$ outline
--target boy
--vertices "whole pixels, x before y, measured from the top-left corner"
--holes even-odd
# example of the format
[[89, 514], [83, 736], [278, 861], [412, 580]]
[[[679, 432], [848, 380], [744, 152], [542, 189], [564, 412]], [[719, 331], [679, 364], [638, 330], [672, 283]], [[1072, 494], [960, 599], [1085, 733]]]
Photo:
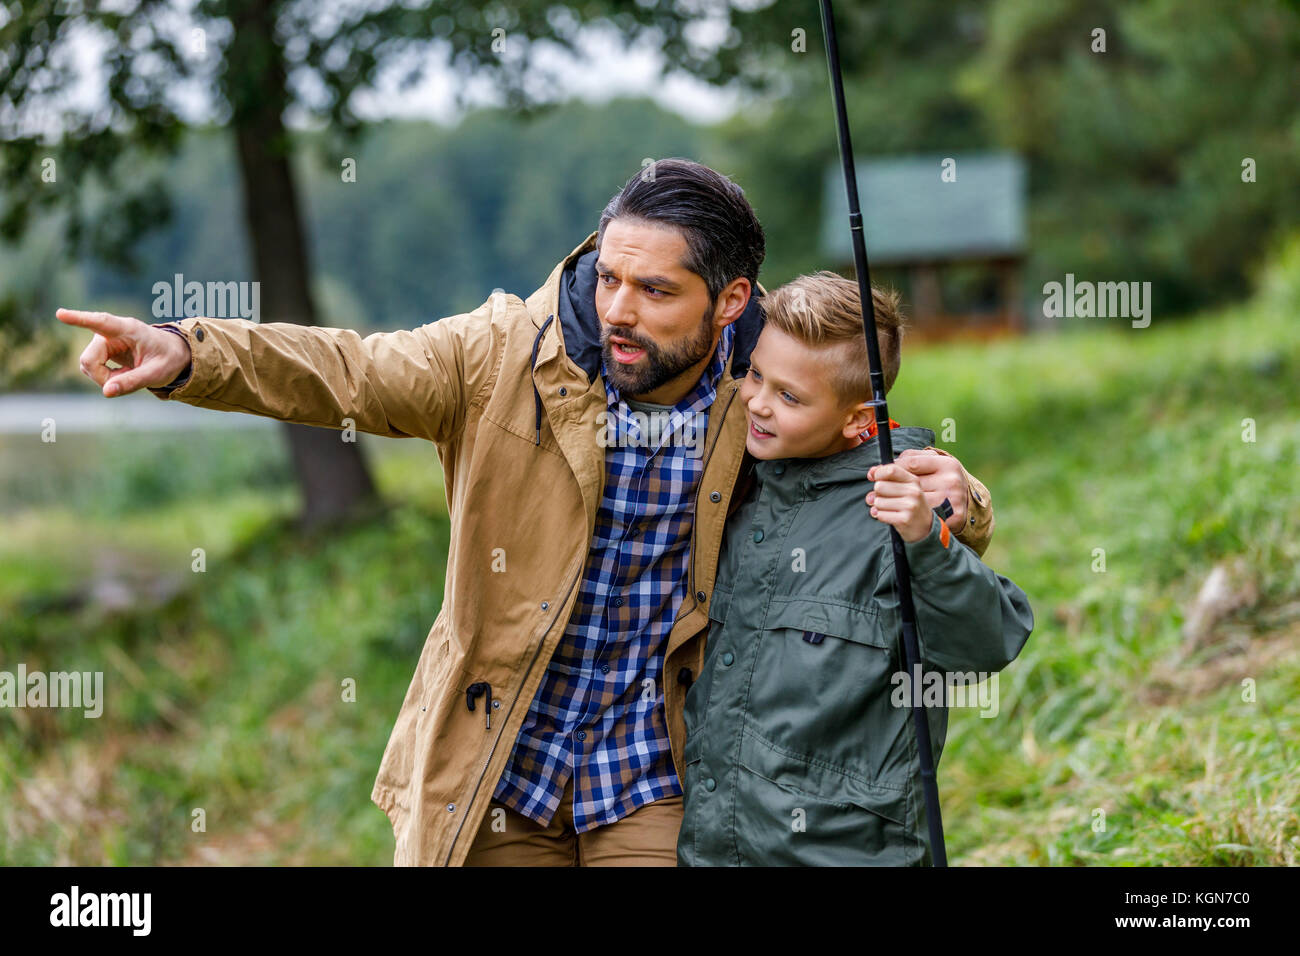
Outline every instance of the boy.
[[[686, 696], [685, 809], [678, 844], [678, 865], [917, 865], [931, 862], [910, 700], [931, 684], [926, 679], [914, 690], [903, 662], [889, 526], [897, 527], [909, 554], [923, 671], [993, 673], [1015, 658], [1033, 628], [1032, 612], [1023, 591], [982, 563], [926, 505], [918, 480], [900, 465], [879, 466], [858, 285], [828, 272], [797, 278], [761, 300], [767, 317], [740, 394], [749, 414], [748, 451], [754, 460], [750, 487], [727, 524], [719, 560], [704, 667]], [[886, 392], [899, 372], [901, 330], [895, 300], [874, 290]], [[933, 444], [933, 431], [891, 424], [895, 452]], [[937, 765], [947, 726], [946, 706], [927, 710]]]

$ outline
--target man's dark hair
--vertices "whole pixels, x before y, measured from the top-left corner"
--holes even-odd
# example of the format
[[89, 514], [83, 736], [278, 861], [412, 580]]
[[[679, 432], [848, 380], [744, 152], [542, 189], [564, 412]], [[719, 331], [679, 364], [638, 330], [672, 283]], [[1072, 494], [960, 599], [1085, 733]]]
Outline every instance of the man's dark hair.
[[765, 238], [761, 225], [740, 187], [726, 177], [704, 165], [681, 157], [655, 161], [633, 176], [609, 202], [601, 215], [597, 240], [598, 248], [608, 223], [615, 219], [639, 220], [673, 226], [681, 231], [687, 244], [687, 254], [682, 266], [704, 279], [711, 299], [716, 300], [725, 286], [738, 277], [748, 278], [756, 293], [758, 272], [765, 254]]

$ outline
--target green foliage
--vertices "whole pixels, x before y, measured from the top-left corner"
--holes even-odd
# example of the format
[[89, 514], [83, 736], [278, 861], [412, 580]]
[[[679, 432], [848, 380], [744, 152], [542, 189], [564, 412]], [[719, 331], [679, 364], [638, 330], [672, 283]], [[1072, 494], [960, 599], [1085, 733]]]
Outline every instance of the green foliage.
[[[189, 29], [180, 29], [167, 0], [143, 0], [129, 5], [35, 3], [0, 7], [0, 128], [5, 145], [0, 161], [4, 182], [54, 186], [43, 174], [47, 158], [56, 160], [58, 187], [13, 190], [0, 197], [0, 237], [11, 241], [23, 235], [37, 209], [61, 208], [72, 244], [112, 263], [129, 264], [132, 244], [170, 215], [169, 183], [130, 175], [141, 158], [173, 155], [191, 121], [179, 87], [206, 96], [215, 116], [237, 128], [254, 124], [265, 102], [326, 122], [327, 136], [338, 146], [364, 132], [353, 94], [374, 89], [384, 74], [399, 69], [403, 85], [418, 83], [432, 61], [448, 62], [456, 69], [458, 98], [471, 82], [497, 90], [511, 108], [530, 108], [553, 97], [555, 79], [538, 52], [576, 49], [581, 26], [603, 23], [629, 44], [653, 35], [671, 61], [706, 69], [710, 58], [685, 38], [692, 18], [677, 10], [633, 0], [589, 0], [574, 8], [545, 3], [438, 2], [416, 6], [395, 1], [337, 12], [324, 3], [283, 0], [203, 0], [194, 7]], [[77, 53], [90, 41], [105, 45], [103, 100], [89, 103], [66, 95], [79, 79]], [[85, 190], [98, 179], [109, 185], [101, 209], [88, 210]]]
[[[724, 77], [738, 71], [772, 96], [720, 126], [711, 159], [742, 185], [764, 224], [769, 247], [762, 280], [770, 288], [798, 274], [828, 267], [819, 249], [825, 176], [839, 156], [817, 0], [796, 0], [735, 13], [736, 28], [745, 42], [719, 58]], [[855, 156], [859, 159], [900, 153], [977, 148], [990, 144], [980, 109], [959, 89], [959, 73], [981, 49], [983, 2], [925, 0], [903, 4], [870, 3], [840, 4], [836, 9], [837, 33]], [[794, 50], [795, 31], [803, 31], [801, 50]]]
[[[1300, 82], [1300, 8], [1270, 0], [1222, 4], [1156, 0], [1138, 4], [1084, 0], [984, 0], [958, 4], [925, 2], [840, 4], [835, 12], [856, 156], [1013, 149], [1029, 160], [1030, 291], [1069, 272], [1094, 281], [1150, 281], [1161, 310], [1176, 314], [1243, 295], [1263, 251], [1300, 221], [1300, 191], [1295, 188], [1294, 157], [1300, 153], [1300, 113], [1294, 106]], [[718, 161], [744, 185], [768, 231], [770, 248], [764, 282], [774, 284], [827, 264], [817, 255], [824, 173], [838, 159], [816, 2], [794, 0], [731, 15], [741, 43], [721, 53], [715, 78], [739, 77], [772, 94], [724, 126]], [[1094, 28], [1106, 30], [1106, 52], [1091, 52]], [[805, 31], [806, 54], [791, 49], [796, 29]], [[1255, 163], [1255, 182], [1243, 182], [1243, 160]]]
[[[344, 281], [368, 310], [361, 322], [381, 327], [408, 327], [479, 306], [496, 287], [527, 297], [544, 282], [557, 261], [595, 228], [605, 203], [642, 165], [648, 146], [654, 146], [653, 158], [699, 154], [701, 133], [678, 117], [642, 100], [620, 100], [598, 107], [572, 103], [524, 121], [505, 111], [479, 111], [451, 129], [423, 123], [392, 123], [373, 130], [360, 152], [335, 154], [332, 162], [305, 165], [314, 248], [321, 270]], [[345, 155], [357, 160], [357, 182], [341, 182], [338, 166]], [[327, 154], [328, 143], [311, 144], [320, 155]]]
[[[1031, 162], [1031, 230], [1036, 248], [1031, 287], [1069, 271], [1095, 280], [1138, 279], [1153, 281], [1156, 298], [1168, 312], [1239, 295], [1247, 289], [1250, 269], [1279, 232], [1300, 222], [1300, 193], [1294, 187], [1294, 157], [1300, 147], [1300, 115], [1295, 108], [1295, 91], [1300, 80], [1300, 15], [1273, 0], [1256, 0], [1228, 5], [1156, 0], [1140, 4], [1096, 3], [1091, 0], [998, 0], [989, 14], [988, 41], [962, 82], [989, 117], [997, 142], [1023, 152]], [[1106, 30], [1106, 52], [1091, 52], [1093, 29]], [[1243, 182], [1243, 161], [1255, 161], [1255, 182]]]

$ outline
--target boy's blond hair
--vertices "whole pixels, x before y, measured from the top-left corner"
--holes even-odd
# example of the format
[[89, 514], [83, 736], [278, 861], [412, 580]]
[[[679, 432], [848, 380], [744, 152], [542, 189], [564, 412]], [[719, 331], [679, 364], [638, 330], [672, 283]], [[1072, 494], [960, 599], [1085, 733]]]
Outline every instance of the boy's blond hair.
[[[846, 403], [869, 401], [872, 397], [869, 367], [858, 283], [825, 270], [796, 278], [760, 298], [767, 324], [806, 344], [818, 347], [836, 345], [828, 370], [830, 382], [839, 398]], [[899, 312], [899, 297], [896, 292], [873, 287], [872, 291], [886, 394], [892, 388], [901, 366], [901, 340], [905, 327]]]

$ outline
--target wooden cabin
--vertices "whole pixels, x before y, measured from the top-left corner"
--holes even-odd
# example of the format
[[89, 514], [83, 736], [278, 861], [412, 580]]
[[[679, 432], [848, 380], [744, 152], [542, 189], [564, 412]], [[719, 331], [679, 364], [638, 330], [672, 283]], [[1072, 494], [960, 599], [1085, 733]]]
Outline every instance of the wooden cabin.
[[[874, 284], [891, 286], [902, 294], [904, 311], [909, 326], [908, 339], [989, 338], [1020, 332], [1025, 326], [1025, 303], [1022, 279], [1026, 247], [1024, 162], [1010, 152], [873, 158], [859, 162], [856, 168], [869, 263]], [[855, 275], [842, 167], [837, 161], [826, 172], [820, 249], [834, 270], [849, 276]]]

